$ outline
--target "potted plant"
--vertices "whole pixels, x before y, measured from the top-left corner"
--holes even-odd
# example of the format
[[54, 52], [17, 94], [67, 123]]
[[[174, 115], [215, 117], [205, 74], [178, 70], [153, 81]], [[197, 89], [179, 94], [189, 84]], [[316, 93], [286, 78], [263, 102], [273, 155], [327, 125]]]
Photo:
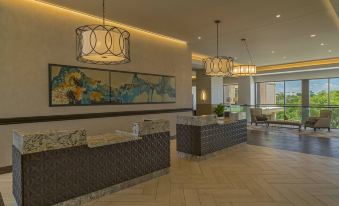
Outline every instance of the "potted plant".
[[215, 109], [215, 111], [214, 111], [217, 116], [219, 120], [223, 120], [224, 118], [224, 112], [225, 108], [223, 104], [218, 104]]

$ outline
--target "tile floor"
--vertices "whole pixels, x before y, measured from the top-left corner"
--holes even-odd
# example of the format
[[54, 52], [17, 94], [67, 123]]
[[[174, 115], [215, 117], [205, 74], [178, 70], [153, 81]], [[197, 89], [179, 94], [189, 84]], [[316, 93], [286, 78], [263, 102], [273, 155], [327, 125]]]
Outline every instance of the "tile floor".
[[[184, 160], [177, 158], [175, 148], [175, 140], [171, 141], [171, 168], [169, 174], [118, 192], [101, 198], [87, 204], [87, 206], [107, 206], [111, 205], [152, 206], [179, 206], [183, 205], [190, 206], [257, 206], [270, 205], [274, 206], [291, 205], [314, 205], [318, 206], [327, 205], [339, 206], [339, 159], [325, 156], [314, 155], [246, 144], [221, 152], [217, 156], [201, 161]], [[11, 193], [11, 174], [0, 175], [0, 191], [3, 195], [6, 205], [13, 205], [13, 197]]]

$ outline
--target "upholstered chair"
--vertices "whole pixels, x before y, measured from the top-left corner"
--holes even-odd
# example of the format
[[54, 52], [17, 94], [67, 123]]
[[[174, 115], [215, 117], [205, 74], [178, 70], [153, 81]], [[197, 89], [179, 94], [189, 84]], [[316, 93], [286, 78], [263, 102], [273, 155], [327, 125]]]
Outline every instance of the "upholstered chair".
[[252, 108], [250, 109], [251, 119], [251, 126], [254, 122], [256, 126], [259, 123], [266, 123], [267, 119], [267, 117], [265, 117], [262, 113], [262, 108]]
[[311, 117], [306, 120], [304, 127], [305, 129], [308, 127], [310, 127], [314, 129], [315, 132], [317, 128], [327, 128], [329, 132], [330, 131], [330, 127], [332, 114], [332, 111], [328, 110], [321, 110], [320, 112], [320, 116], [318, 117]]

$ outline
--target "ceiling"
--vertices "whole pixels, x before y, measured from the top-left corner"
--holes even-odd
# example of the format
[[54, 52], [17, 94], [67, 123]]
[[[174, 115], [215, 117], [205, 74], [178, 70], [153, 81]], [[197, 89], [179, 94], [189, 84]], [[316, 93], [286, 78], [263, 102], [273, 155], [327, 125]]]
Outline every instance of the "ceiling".
[[[213, 20], [220, 19], [221, 23], [219, 29], [219, 55], [237, 57], [237, 62], [248, 63], [248, 57], [241, 43], [240, 38], [246, 38], [251, 52], [254, 58], [254, 63], [260, 66], [328, 58], [339, 57], [339, 20], [335, 13], [337, 0], [141, 0], [126, 0], [122, 1], [112, 0], [106, 0], [106, 17], [109, 19], [186, 41], [193, 52], [211, 56], [216, 55], [216, 27]], [[44, 0], [44, 1], [98, 16], [102, 15], [101, 1], [85, 0]], [[317, 34], [313, 39], [310, 34]], [[326, 44], [321, 47], [321, 43]], [[277, 18], [278, 13], [281, 17]], [[200, 35], [201, 40], [197, 39]]]

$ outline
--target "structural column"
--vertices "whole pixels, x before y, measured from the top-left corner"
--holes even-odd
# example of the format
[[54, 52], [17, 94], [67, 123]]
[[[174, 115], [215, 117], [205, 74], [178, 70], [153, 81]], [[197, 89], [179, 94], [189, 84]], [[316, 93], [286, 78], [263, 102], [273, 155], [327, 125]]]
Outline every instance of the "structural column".
[[212, 77], [205, 75], [205, 71], [203, 70], [198, 70], [196, 74], [196, 89], [197, 115], [205, 115], [212, 114], [214, 110], [214, 107], [218, 104], [223, 103], [223, 77]]
[[309, 104], [309, 81], [308, 79], [304, 79], [303, 81], [302, 79], [302, 110], [301, 108], [302, 123], [303, 123], [308, 119], [310, 111]]
[[255, 84], [254, 80], [252, 76], [248, 76], [246, 77], [239, 77], [238, 80], [238, 95], [239, 101], [238, 99], [239, 105], [254, 105], [255, 103]]

